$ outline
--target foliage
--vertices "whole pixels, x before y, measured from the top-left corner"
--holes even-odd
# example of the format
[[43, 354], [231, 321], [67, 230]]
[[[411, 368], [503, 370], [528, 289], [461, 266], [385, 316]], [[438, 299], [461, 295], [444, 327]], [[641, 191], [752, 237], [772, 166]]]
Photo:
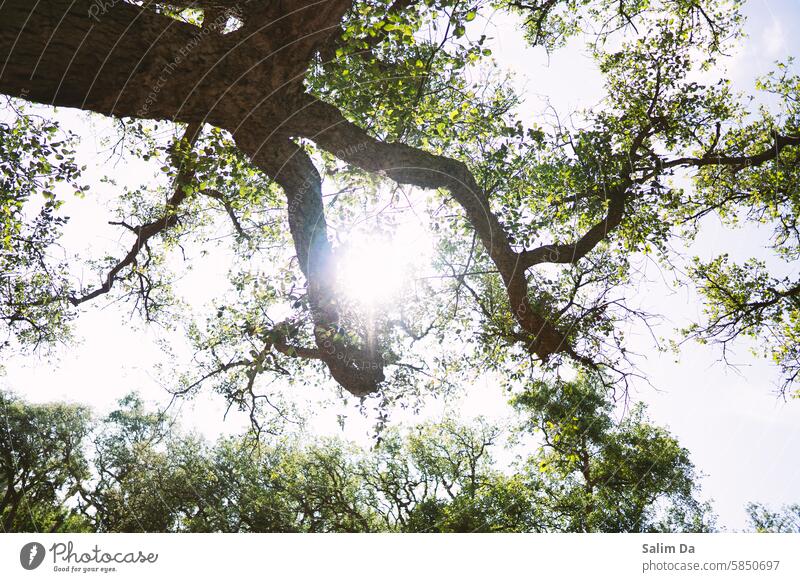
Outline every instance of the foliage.
[[[541, 452], [527, 461], [526, 474], [531, 489], [538, 492], [539, 502], [545, 505], [553, 502], [550, 513], [544, 515], [556, 521], [548, 528], [565, 531], [658, 531], [665, 529], [703, 531], [708, 528], [706, 509], [696, 498], [697, 477], [687, 451], [664, 429], [647, 422], [642, 404], [638, 404], [618, 423], [612, 417], [613, 409], [598, 385], [583, 377], [572, 382], [536, 383], [513, 400], [514, 405], [528, 414], [525, 430], [541, 434], [544, 443]], [[681, 515], [681, 523], [664, 524], [670, 515]]]
[[[795, 391], [800, 367], [800, 285], [795, 268], [800, 250], [800, 79], [787, 61], [758, 81], [751, 95], [736, 95], [719, 62], [742, 37], [741, 1], [733, 0], [359, 0], [321, 5], [254, 2], [110, 3], [99, 20], [10, 0], [0, 5], [0, 43], [16, 39], [0, 91], [10, 97], [0, 127], [0, 309], [4, 353], [65, 343], [78, 308], [101, 297], [125, 301], [149, 323], [185, 328], [195, 358], [180, 371], [170, 364], [171, 390], [186, 397], [210, 386], [232, 406], [250, 412], [254, 434], [212, 443], [180, 433], [131, 395], [87, 437], [89, 419], [80, 407], [28, 405], [8, 395], [3, 446], [6, 494], [0, 514], [7, 529], [89, 529], [102, 531], [705, 531], [714, 525], [697, 498], [697, 475], [685, 449], [635, 407], [618, 420], [607, 387], [624, 386], [635, 371], [624, 332], [633, 320], [650, 321], [631, 299], [642, 278], [635, 261], [652, 257], [703, 296], [703, 315], [682, 331], [684, 337], [727, 347], [746, 336], [780, 371], [783, 391]], [[87, 259], [69, 256], [59, 246], [73, 192], [84, 195], [74, 136], [19, 104], [26, 101], [73, 107], [112, 117], [111, 153], [143, 170], [141, 184], [123, 188], [106, 178], [127, 251]], [[604, 81], [605, 97], [596, 107], [564, 117], [558, 106], [533, 120], [519, 117], [523, 98], [492, 55], [493, 40], [482, 32], [495, 13], [512, 17], [532, 49], [555, 51], [581, 41]], [[535, 443], [510, 470], [500, 470], [492, 454], [503, 437], [497, 427], [440, 422], [406, 430], [388, 426], [390, 407], [418, 407], [426, 395], [445, 395], [488, 371], [509, 389], [522, 420], [511, 439]], [[430, 233], [431, 261], [386, 304], [364, 305], [341, 290], [348, 250], [397, 237], [404, 217]], [[293, 413], [292, 392], [332, 383], [343, 397], [371, 398], [380, 411], [374, 451], [332, 439], [303, 444], [284, 433]], [[758, 256], [686, 256], [673, 243], [701, 241], [710, 219], [770, 237]], [[176, 290], [185, 271], [221, 256], [230, 262], [228, 288], [195, 313]], [[791, 528], [790, 519], [754, 506], [751, 513], [756, 529]], [[65, 51], [39, 50], [39, 30], [53, 29]], [[71, 47], [79, 75], [64, 75], [58, 56]], [[534, 381], [575, 375], [575, 381]], [[81, 276], [86, 265], [100, 283]]]
[[85, 480], [89, 478], [90, 470], [83, 448], [91, 427], [89, 411], [85, 407], [67, 404], [30, 404], [4, 391], [0, 395], [0, 470], [0, 523], [4, 532], [15, 531], [55, 532], [64, 531], [84, 531], [88, 521], [73, 508], [77, 496]]
[[[52, 343], [68, 335], [68, 324], [74, 316], [69, 307], [67, 297], [70, 287], [66, 262], [51, 259], [52, 247], [56, 242], [67, 219], [58, 212], [64, 201], [64, 191], [81, 196], [88, 186], [78, 186], [82, 169], [75, 160], [76, 135], [61, 131], [57, 122], [30, 115], [9, 99], [7, 120], [0, 120], [0, 260], [0, 320], [7, 335], [17, 340], [25, 347]], [[8, 338], [0, 347], [7, 348], [12, 344]]]
[[[129, 395], [120, 401], [119, 408], [97, 423], [90, 435], [86, 410], [62, 405], [31, 405], [4, 394], [4, 411], [15, 438], [3, 441], [2, 452], [15, 458], [5, 471], [8, 490], [1, 509], [7, 531], [61, 531], [310, 532], [343, 531], [472, 532], [577, 531], [706, 531], [713, 525], [708, 507], [697, 501], [697, 477], [687, 454], [666, 431], [647, 422], [641, 408], [621, 422], [615, 422], [598, 386], [582, 381], [549, 386], [537, 385], [515, 399], [522, 423], [507, 434], [479, 419], [469, 426], [450, 420], [387, 430], [371, 451], [337, 439], [310, 439], [301, 435], [280, 437], [224, 437], [212, 444], [177, 429], [164, 415], [147, 411], [138, 395]], [[497, 457], [511, 441], [517, 441], [518, 461], [500, 464]]]
[[800, 505], [796, 504], [788, 505], [783, 507], [779, 510], [772, 510], [763, 504], [753, 503], [749, 503], [746, 508], [749, 518], [750, 528], [756, 532], [769, 533], [800, 533]]

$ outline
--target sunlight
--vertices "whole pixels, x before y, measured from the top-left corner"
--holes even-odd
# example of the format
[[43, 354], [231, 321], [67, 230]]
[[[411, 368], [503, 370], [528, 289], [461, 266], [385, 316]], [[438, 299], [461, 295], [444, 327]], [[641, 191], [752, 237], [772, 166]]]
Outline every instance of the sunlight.
[[421, 227], [409, 227], [399, 228], [391, 237], [376, 237], [367, 233], [352, 233], [347, 244], [339, 249], [339, 285], [343, 295], [365, 307], [372, 308], [388, 305], [399, 298], [403, 291], [412, 284], [415, 271], [424, 264], [429, 253], [430, 241]]

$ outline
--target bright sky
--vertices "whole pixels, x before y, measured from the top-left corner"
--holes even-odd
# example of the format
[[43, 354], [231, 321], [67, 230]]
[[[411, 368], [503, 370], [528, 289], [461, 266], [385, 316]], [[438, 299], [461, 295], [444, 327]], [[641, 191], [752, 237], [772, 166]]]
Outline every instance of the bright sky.
[[[690, 452], [698, 469], [706, 475], [702, 482], [704, 495], [712, 499], [722, 525], [734, 529], [745, 526], [744, 503], [758, 500], [774, 505], [800, 501], [800, 403], [780, 401], [775, 393], [778, 377], [773, 366], [748, 354], [749, 345], [738, 344], [734, 359], [742, 366], [736, 371], [721, 365], [716, 346], [687, 345], [676, 362], [673, 356], [656, 352], [646, 331], [635, 327], [628, 335], [630, 348], [645, 355], [638, 363], [655, 387], [639, 384], [631, 396], [647, 403], [653, 421], [668, 426]], [[79, 319], [76, 334], [80, 345], [62, 350], [50, 361], [29, 357], [7, 362], [0, 383], [33, 401], [66, 400], [88, 403], [100, 413], [109, 410], [120, 396], [137, 389], [153, 406], [165, 406], [173, 361], [154, 341], [156, 335], [131, 318], [127, 307], [105, 303], [92, 304]], [[543, 113], [546, 96], [561, 114], [597, 104], [602, 95], [601, 78], [576, 44], [547, 58], [542, 51], [528, 49], [508, 22], [498, 19], [486, 33], [494, 38], [493, 53], [500, 64], [516, 72], [526, 101], [520, 112], [526, 122]], [[110, 165], [96, 140], [110, 129], [102, 119], [87, 127], [86, 116], [62, 110], [57, 117], [82, 136], [81, 160], [90, 165], [91, 193], [84, 201], [71, 200], [66, 207], [71, 220], [64, 238], [67, 249], [98, 258], [108, 251], [118, 255], [130, 242], [120, 230], [105, 225], [112, 216], [106, 207], [125, 184], [135, 186], [153, 170], [141, 164]], [[727, 74], [739, 89], [750, 91], [756, 76], [770, 70], [775, 60], [800, 53], [800, 40], [795, 32], [800, 21], [800, 3], [796, 0], [750, 1], [748, 6], [747, 42], [726, 62]], [[667, 316], [656, 333], [665, 336], [698, 316], [699, 302], [691, 290], [675, 290], [664, 279], [656, 264], [645, 265], [647, 278], [630, 298], [644, 309]], [[446, 408], [464, 415], [501, 418], [510, 413], [493, 378], [485, 375], [458, 400], [428, 402], [421, 417], [438, 419]], [[182, 425], [212, 437], [222, 432], [238, 432], [247, 420], [234, 412], [223, 423], [224, 404], [221, 398], [205, 393], [175, 409]], [[348, 415], [344, 436], [363, 442], [373, 420], [361, 417], [353, 404], [344, 407], [329, 391], [300, 396], [328, 402], [327, 408], [318, 410], [311, 425], [316, 433], [339, 433], [337, 414]], [[228, 262], [223, 253], [211, 253], [198, 268], [179, 283], [182, 290], [198, 308], [225, 287]], [[712, 220], [691, 251], [706, 256], [725, 251], [740, 260], [758, 252], [753, 243], [760, 233], [748, 231], [726, 231]], [[362, 285], [346, 289], [355, 299], [374, 301], [400, 283], [394, 270], [378, 274], [387, 286], [376, 287], [367, 296]], [[397, 249], [424, 250], [425, 240], [419, 229], [410, 228], [392, 250], [401, 262], [410, 258]], [[360, 265], [374, 263], [367, 257], [354, 255], [347, 267], [353, 281], [363, 276]], [[103, 186], [96, 181], [104, 174], [113, 174], [120, 187]], [[415, 421], [409, 414], [397, 412], [393, 419]], [[190, 357], [189, 351], [177, 352], [177, 359]], [[362, 253], [375, 251], [372, 244]]]

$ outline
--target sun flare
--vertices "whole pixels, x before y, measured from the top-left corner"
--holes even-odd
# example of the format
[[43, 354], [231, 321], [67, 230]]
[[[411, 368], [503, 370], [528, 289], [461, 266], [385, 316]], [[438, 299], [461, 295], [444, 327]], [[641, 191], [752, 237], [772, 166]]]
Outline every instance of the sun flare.
[[402, 292], [412, 285], [415, 274], [424, 264], [429, 253], [430, 242], [420, 228], [407, 227], [399, 230], [391, 237], [377, 237], [358, 234], [351, 236], [346, 245], [340, 249], [339, 268], [339, 281], [340, 289], [344, 296], [363, 306], [372, 308], [388, 305], [400, 299]]

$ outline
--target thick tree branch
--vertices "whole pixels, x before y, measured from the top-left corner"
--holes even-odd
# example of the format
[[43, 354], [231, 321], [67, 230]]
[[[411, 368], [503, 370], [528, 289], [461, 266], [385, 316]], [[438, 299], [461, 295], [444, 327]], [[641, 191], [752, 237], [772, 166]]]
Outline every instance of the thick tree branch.
[[105, 2], [102, 14], [97, 14], [97, 4], [90, 0], [6, 0], [0, 4], [0, 92], [36, 102], [91, 111], [111, 116], [207, 123], [233, 131], [253, 116], [267, 120], [267, 132], [293, 113], [293, 95], [300, 91], [305, 70], [331, 28], [337, 26], [352, 0], [301, 0], [293, 4], [270, 2], [248, 3], [249, 24], [231, 34], [219, 35], [213, 26], [199, 27], [170, 18], [147, 7], [120, 2]]
[[289, 225], [300, 266], [308, 282], [308, 295], [315, 327], [314, 336], [319, 351], [309, 355], [324, 360], [337, 382], [354, 395], [363, 396], [376, 392], [384, 378], [382, 357], [373, 342], [348, 337], [348, 331], [342, 324], [337, 299], [335, 262], [328, 237], [321, 190], [321, 178], [313, 163], [303, 149], [287, 140], [283, 142], [273, 141], [265, 148], [260, 136], [241, 131], [237, 136], [237, 145], [250, 156], [254, 164], [273, 177], [286, 193]]
[[505, 231], [490, 207], [488, 197], [478, 185], [470, 171], [462, 162], [442, 156], [437, 156], [401, 143], [388, 143], [377, 140], [362, 129], [346, 120], [336, 108], [319, 101], [308, 102], [296, 130], [303, 136], [316, 142], [319, 146], [347, 162], [368, 171], [384, 175], [400, 183], [413, 185], [423, 188], [446, 188], [464, 210], [487, 252], [497, 267], [503, 279], [514, 316], [528, 336], [528, 349], [544, 360], [557, 353], [572, 351], [561, 331], [530, 300], [524, 265], [519, 254], [512, 247]]
[[786, 147], [800, 146], [800, 136], [793, 136], [774, 133], [774, 145], [756, 154], [734, 156], [709, 154], [700, 158], [692, 157], [682, 157], [666, 161], [660, 164], [661, 168], [689, 167], [724, 166], [742, 169], [748, 167], [758, 166], [775, 159]]
[[609, 192], [607, 213], [603, 219], [594, 225], [576, 241], [572, 243], [543, 245], [537, 248], [523, 251], [520, 255], [520, 261], [525, 269], [541, 263], [574, 264], [584, 257], [602, 241], [620, 224], [624, 216], [624, 209], [627, 189], [632, 182], [628, 179]]

